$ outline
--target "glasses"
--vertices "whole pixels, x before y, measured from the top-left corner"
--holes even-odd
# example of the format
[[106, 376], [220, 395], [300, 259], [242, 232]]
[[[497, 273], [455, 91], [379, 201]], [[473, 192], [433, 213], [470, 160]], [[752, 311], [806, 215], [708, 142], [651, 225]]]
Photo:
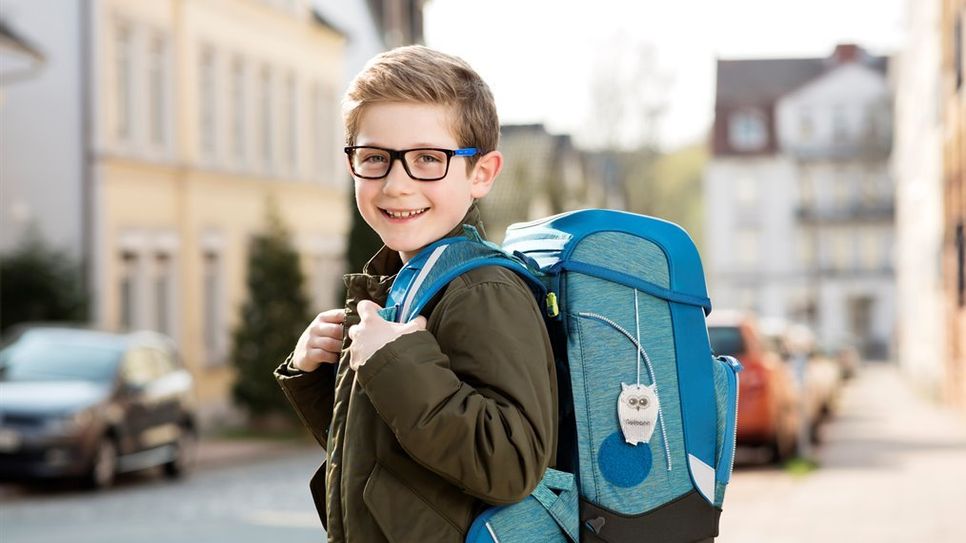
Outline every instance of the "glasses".
[[420, 148], [395, 150], [371, 146], [348, 146], [343, 149], [348, 156], [351, 173], [356, 177], [372, 180], [385, 178], [389, 173], [394, 162], [400, 160], [406, 172], [412, 179], [420, 181], [436, 181], [446, 177], [452, 157], [471, 157], [479, 154], [476, 148], [445, 149], [439, 148]]

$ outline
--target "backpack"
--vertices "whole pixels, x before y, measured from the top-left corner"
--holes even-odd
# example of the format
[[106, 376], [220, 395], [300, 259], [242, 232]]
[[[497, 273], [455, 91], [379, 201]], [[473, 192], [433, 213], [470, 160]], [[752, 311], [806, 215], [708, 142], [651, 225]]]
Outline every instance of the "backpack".
[[483, 240], [472, 226], [464, 225], [465, 237], [447, 238], [425, 248], [405, 265], [394, 280], [382, 317], [399, 322], [411, 320], [454, 278], [476, 267], [498, 265], [512, 270], [525, 280], [546, 311], [545, 319], [557, 366], [559, 413], [557, 464], [522, 503], [488, 508], [473, 523], [465, 540], [470, 543], [658, 541], [664, 543], [712, 541], [718, 532], [718, 521], [733, 462], [740, 364], [732, 357], [713, 357], [704, 319], [711, 309], [698, 252], [687, 233], [673, 222], [612, 210], [581, 210], [509, 227], [503, 246]]

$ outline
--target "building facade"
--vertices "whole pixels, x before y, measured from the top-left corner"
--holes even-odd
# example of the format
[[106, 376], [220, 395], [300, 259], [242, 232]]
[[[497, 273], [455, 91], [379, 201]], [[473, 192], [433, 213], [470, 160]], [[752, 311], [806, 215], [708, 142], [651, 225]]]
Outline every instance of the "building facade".
[[944, 395], [950, 403], [966, 411], [966, 232], [966, 121], [966, 27], [966, 0], [943, 0], [940, 18], [942, 67], [941, 94], [943, 125], [943, 198], [944, 202], [943, 223], [943, 264], [945, 291], [945, 313], [948, 353]]
[[897, 358], [906, 377], [932, 396], [938, 397], [944, 385], [948, 350], [942, 263], [943, 241], [943, 168], [942, 146], [943, 132], [942, 104], [938, 99], [941, 87], [941, 69], [940, 1], [911, 1], [907, 2], [907, 45], [896, 58], [896, 68], [892, 75], [895, 88], [895, 134], [892, 166], [896, 183], [896, 230]]
[[891, 146], [891, 97], [884, 58], [870, 55], [856, 45], [841, 45], [827, 58], [797, 59], [719, 60], [711, 159], [705, 172], [706, 250], [710, 290], [717, 306], [752, 310], [764, 317], [810, 323], [827, 349], [855, 345], [869, 357], [883, 358], [891, 355], [895, 307], [893, 280], [894, 200], [888, 160]]
[[276, 204], [301, 256], [313, 308], [333, 308], [349, 221], [348, 192], [340, 150], [342, 138], [338, 101], [342, 89], [345, 36], [302, 0], [198, 0], [143, 2], [104, 0], [65, 2], [43, 0], [17, 3], [24, 22], [49, 49], [50, 71], [17, 96], [10, 95], [6, 110], [18, 113], [3, 125], [4, 173], [15, 171], [10, 184], [26, 195], [20, 199], [55, 243], [73, 246], [86, 262], [96, 325], [109, 329], [153, 329], [172, 335], [197, 380], [204, 422], [210, 424], [231, 415], [230, 390], [235, 374], [227, 358], [230, 333], [246, 295], [246, 262], [249, 239], [265, 227], [267, 206]]

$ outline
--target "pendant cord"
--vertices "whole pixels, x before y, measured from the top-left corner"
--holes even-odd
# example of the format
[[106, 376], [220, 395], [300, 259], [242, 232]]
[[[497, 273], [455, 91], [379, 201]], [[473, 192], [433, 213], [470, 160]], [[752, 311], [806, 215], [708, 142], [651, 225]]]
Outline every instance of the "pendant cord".
[[[634, 289], [635, 313], [636, 335], [638, 345], [641, 345], [640, 338], [639, 306], [638, 301], [638, 293], [637, 289]], [[641, 385], [641, 358], [640, 349], [637, 352], [637, 385]]]

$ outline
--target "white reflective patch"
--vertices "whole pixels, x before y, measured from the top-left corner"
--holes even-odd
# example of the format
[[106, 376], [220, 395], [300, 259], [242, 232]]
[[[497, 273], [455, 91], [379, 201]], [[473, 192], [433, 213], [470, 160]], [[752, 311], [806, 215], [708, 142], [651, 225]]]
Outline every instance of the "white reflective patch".
[[434, 250], [410, 287], [406, 298], [403, 304], [401, 311], [397, 316], [397, 321], [402, 322], [408, 316], [409, 310], [414, 298], [425, 279], [441, 255], [449, 245], [442, 245]]
[[508, 244], [507, 249], [511, 251], [519, 251], [524, 253], [535, 250], [544, 251], [558, 251], [563, 249], [569, 240], [567, 239], [540, 239], [538, 240], [527, 240]]
[[690, 472], [699, 492], [702, 494], [709, 503], [714, 503], [715, 497], [715, 472], [713, 468], [694, 456], [690, 454], [688, 455]]

